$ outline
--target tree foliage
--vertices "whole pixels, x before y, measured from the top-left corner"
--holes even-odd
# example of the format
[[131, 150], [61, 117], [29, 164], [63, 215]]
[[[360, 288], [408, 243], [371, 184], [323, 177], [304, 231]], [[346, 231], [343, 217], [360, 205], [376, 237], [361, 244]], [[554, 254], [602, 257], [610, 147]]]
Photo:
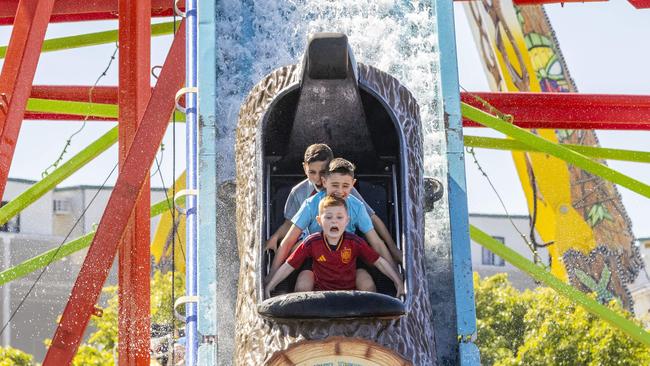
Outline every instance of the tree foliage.
[[83, 366], [87, 365], [94, 366], [112, 366], [116, 365], [117, 349], [118, 321], [118, 305], [117, 286], [111, 286], [103, 289], [103, 293], [108, 296], [107, 305], [103, 310], [101, 317], [93, 316], [90, 321], [95, 330], [90, 336], [87, 341], [80, 346], [72, 362], [72, 366]]
[[[172, 288], [172, 272], [163, 273], [158, 271], [154, 273], [151, 284], [151, 301], [150, 305], [151, 311], [151, 322], [157, 324], [171, 324], [174, 320], [176, 323], [176, 327], [183, 327], [183, 323], [175, 319], [173, 311]], [[176, 273], [174, 276], [174, 299], [184, 295], [185, 291], [185, 278], [183, 273]]]
[[[83, 366], [87, 365], [98, 366], [112, 366], [116, 364], [117, 354], [118, 319], [118, 306], [117, 285], [103, 289], [104, 294], [108, 295], [107, 305], [103, 310], [102, 317], [92, 317], [91, 324], [97, 329], [91, 335], [86, 343], [81, 346], [73, 361], [73, 366]], [[152, 324], [170, 324], [175, 321], [176, 328], [183, 325], [174, 318], [173, 312], [172, 287], [172, 272], [163, 273], [156, 270], [151, 280], [151, 286], [150, 310]], [[174, 278], [174, 298], [184, 295], [184, 274], [175, 273]]]
[[[106, 307], [102, 309], [102, 317], [93, 316], [90, 321], [91, 326], [95, 329], [86, 342], [81, 345], [73, 360], [72, 366], [116, 366], [117, 355], [118, 321], [118, 305], [117, 286], [111, 286], [103, 289], [103, 294], [107, 296]], [[183, 323], [175, 319], [173, 312], [173, 299], [184, 295], [184, 275], [170, 272], [164, 273], [156, 270], [151, 280], [150, 314], [152, 324], [174, 324], [176, 328], [182, 327]], [[172, 275], [174, 279], [174, 294], [172, 298]], [[0, 357], [0, 366], [6, 366], [2, 362]], [[49, 346], [49, 339], [44, 342]], [[23, 365], [31, 365], [30, 362]]]
[[26, 353], [17, 349], [10, 347], [0, 347], [0, 366], [28, 366], [32, 365], [32, 360], [33, 356]]
[[[584, 365], [588, 366], [605, 365], [650, 365], [650, 350], [612, 326], [561, 296], [551, 289], [542, 287], [536, 289], [519, 292], [510, 285], [505, 274], [499, 274], [482, 280], [475, 276], [475, 288], [478, 334], [477, 343], [481, 352], [481, 361], [483, 365], [511, 366], [518, 365]], [[624, 310], [615, 302], [610, 302], [610, 308], [628, 318], [632, 319], [632, 315]]]
[[[607, 323], [549, 289], [542, 287], [521, 292], [511, 286], [504, 273], [480, 280], [475, 274], [475, 293], [478, 334], [477, 344], [480, 348], [482, 365], [508, 366], [577, 365], [593, 366], [600, 365], [650, 365], [650, 350]], [[95, 329], [87, 341], [81, 345], [73, 361], [73, 366], [114, 366], [117, 355], [117, 322], [118, 308], [117, 287], [113, 286], [103, 290], [108, 297], [102, 317], [92, 317], [91, 322]], [[171, 286], [171, 272], [165, 273], [155, 272], [151, 284], [151, 323], [168, 324], [175, 322], [176, 328], [183, 325], [173, 317]], [[0, 347], [0, 366], [28, 366], [33, 364], [32, 356], [16, 349]], [[175, 297], [182, 296], [184, 289], [184, 277], [176, 275], [174, 279]], [[632, 320], [632, 315], [623, 310], [616, 302], [610, 302], [609, 307]]]

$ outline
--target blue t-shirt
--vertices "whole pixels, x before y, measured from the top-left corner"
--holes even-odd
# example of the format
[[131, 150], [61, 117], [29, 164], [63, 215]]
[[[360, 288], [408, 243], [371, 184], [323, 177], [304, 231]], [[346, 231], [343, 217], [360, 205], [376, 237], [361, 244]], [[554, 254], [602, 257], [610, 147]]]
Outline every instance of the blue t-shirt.
[[[284, 216], [286, 220], [292, 220], [292, 219], [298, 211], [305, 200], [311, 196], [319, 192], [309, 179], [305, 179], [293, 187], [286, 201], [284, 211]], [[350, 194], [360, 200], [365, 206], [369, 216], [372, 217], [375, 213], [373, 209], [366, 203], [354, 186]]]
[[[292, 223], [302, 230], [310, 234], [316, 233], [323, 230], [316, 220], [316, 216], [318, 216], [318, 208], [320, 201], [327, 195], [324, 190], [305, 200], [296, 214], [292, 219]], [[361, 201], [352, 195], [348, 195], [346, 199], [346, 204], [350, 221], [346, 227], [346, 231], [353, 233], [358, 230], [365, 234], [374, 228], [372, 222], [364, 205]]]

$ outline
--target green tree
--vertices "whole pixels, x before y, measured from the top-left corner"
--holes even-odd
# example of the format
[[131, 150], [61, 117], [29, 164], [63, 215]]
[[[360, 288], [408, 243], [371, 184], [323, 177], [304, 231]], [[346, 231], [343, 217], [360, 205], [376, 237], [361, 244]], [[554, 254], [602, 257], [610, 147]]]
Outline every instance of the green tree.
[[[512, 287], [503, 273], [481, 280], [475, 275], [475, 290], [477, 315], [478, 338], [477, 343], [481, 352], [481, 360], [483, 365], [509, 366], [514, 365], [584, 365], [588, 366], [605, 365], [650, 365], [650, 350], [599, 318], [548, 288], [541, 287], [534, 290], [527, 290], [522, 293]], [[624, 310], [615, 302], [610, 302], [609, 307], [631, 320], [632, 315]]]
[[0, 347], [0, 366], [31, 366], [33, 356], [26, 353], [17, 349], [10, 347]]
[[[104, 296], [108, 296], [106, 304], [101, 317], [92, 316], [90, 323], [95, 329], [86, 342], [81, 345], [73, 361], [73, 366], [115, 366], [117, 357], [118, 315], [118, 305], [117, 286], [111, 286], [103, 289]], [[156, 270], [151, 280], [151, 294], [150, 307], [152, 324], [170, 324], [174, 321], [177, 328], [184, 325], [173, 317], [172, 286], [172, 272], [162, 273]], [[184, 274], [175, 273], [174, 278], [174, 298], [184, 295]]]
[[[172, 279], [172, 272], [163, 273], [157, 270], [153, 276], [151, 284], [151, 322], [158, 324], [171, 324], [174, 320], [176, 323], [176, 327], [183, 327], [183, 323], [175, 319], [173, 312], [173, 304], [171, 287]], [[176, 273], [174, 276], [174, 297], [177, 298], [184, 295], [185, 291], [185, 277], [183, 273]]]
[[72, 362], [72, 366], [83, 366], [87, 365], [94, 366], [113, 366], [116, 364], [117, 348], [118, 322], [118, 305], [117, 286], [111, 286], [103, 289], [103, 293], [108, 296], [107, 305], [102, 311], [101, 317], [93, 316], [90, 321], [95, 330], [90, 336], [87, 341], [80, 346]]

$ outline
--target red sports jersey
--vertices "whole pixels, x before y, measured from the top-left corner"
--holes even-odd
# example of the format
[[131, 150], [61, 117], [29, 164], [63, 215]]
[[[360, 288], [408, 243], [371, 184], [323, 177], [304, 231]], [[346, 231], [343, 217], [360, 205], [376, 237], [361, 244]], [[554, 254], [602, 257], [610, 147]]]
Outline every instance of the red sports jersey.
[[380, 256], [361, 238], [348, 232], [344, 233], [339, 240], [336, 250], [332, 250], [323, 237], [321, 232], [308, 236], [289, 257], [286, 262], [297, 270], [307, 258], [311, 257], [313, 261], [312, 267], [315, 281], [315, 290], [354, 290], [356, 286], [356, 258], [360, 257], [369, 264], [375, 263]]

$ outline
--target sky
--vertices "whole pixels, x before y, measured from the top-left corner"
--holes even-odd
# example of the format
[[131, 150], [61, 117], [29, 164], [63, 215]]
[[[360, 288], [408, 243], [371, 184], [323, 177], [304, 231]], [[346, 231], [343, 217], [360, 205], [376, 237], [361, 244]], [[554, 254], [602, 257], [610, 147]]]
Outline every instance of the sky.
[[[39, 180], [42, 172], [56, 160], [65, 145], [65, 141], [82, 126], [82, 122], [40, 121], [23, 121], [9, 176], [16, 178]], [[115, 44], [102, 45], [41, 54], [33, 85], [93, 85], [107, 66], [115, 49]], [[157, 155], [162, 168], [163, 183], [156, 169], [152, 170], [151, 185], [158, 187], [170, 187], [172, 178], [173, 147], [176, 145], [176, 176], [183, 172], [185, 160], [184, 124], [180, 123], [176, 128], [176, 144], [172, 141], [173, 131], [169, 127], [163, 142], [164, 152]], [[115, 145], [63, 182], [60, 186], [71, 186], [83, 184], [94, 185], [101, 185], [117, 162], [117, 143]], [[117, 20], [73, 23], [54, 23], [49, 25], [45, 39], [117, 29]], [[73, 138], [64, 162], [117, 124], [114, 122], [87, 122], [85, 127]], [[151, 65], [162, 65], [171, 42], [172, 36], [152, 37], [152, 46]], [[104, 77], [99, 81], [98, 85], [118, 85], [118, 61], [116, 57]], [[10, 37], [11, 27], [0, 27], [0, 45], [8, 44]], [[115, 183], [117, 174], [113, 173], [106, 184], [111, 185]], [[156, 18], [152, 22], [164, 22], [172, 20]]]
[[[650, 10], [636, 10], [624, 0], [615, 0], [605, 3], [547, 5], [546, 9], [555, 31], [570, 72], [580, 92], [589, 93], [650, 95], [650, 71], [647, 67], [650, 53], [647, 42], [650, 37]], [[42, 171], [55, 161], [69, 136], [81, 127], [81, 122], [25, 121], [22, 126], [9, 177], [39, 180]], [[116, 45], [111, 44], [42, 54], [33, 84], [64, 85], [92, 85], [107, 65]], [[526, 214], [527, 210], [524, 196], [509, 153], [505, 152], [477, 149], [476, 154], [479, 162], [490, 178], [511, 214]], [[489, 91], [483, 68], [461, 4], [456, 2], [455, 7], [460, 85], [470, 91]], [[466, 160], [469, 212], [503, 214], [504, 210], [494, 192], [468, 156]], [[116, 163], [117, 149], [116, 145], [62, 183], [62, 186], [85, 184], [100, 185]], [[650, 237], [650, 229], [645, 214], [650, 205], [650, 200], [619, 186], [624, 204], [633, 222], [633, 231], [637, 237]], [[650, 132], [632, 132], [598, 131], [601, 146], [649, 151]], [[58, 37], [117, 28], [117, 21], [103, 21], [65, 24], [53, 24], [48, 27], [46, 38]], [[115, 125], [110, 122], [89, 122], [74, 138], [66, 156], [66, 160]], [[152, 186], [169, 187], [172, 179], [173, 141], [170, 127], [163, 142], [165, 151], [159, 154], [164, 179], [162, 183], [159, 174], [152, 171]], [[609, 161], [609, 166], [643, 182], [650, 183], [650, 169], [642, 164]], [[171, 36], [153, 38], [152, 44], [152, 65], [161, 65], [171, 41]], [[184, 123], [176, 126], [176, 175], [184, 168]], [[117, 61], [115, 61], [98, 85], [117, 85]], [[464, 130], [467, 135], [501, 136], [484, 129], [473, 128]], [[3, 25], [0, 29], [0, 45], [8, 44], [11, 28]], [[110, 185], [114, 184], [116, 175], [107, 180]], [[155, 18], [154, 23], [168, 20]]]

